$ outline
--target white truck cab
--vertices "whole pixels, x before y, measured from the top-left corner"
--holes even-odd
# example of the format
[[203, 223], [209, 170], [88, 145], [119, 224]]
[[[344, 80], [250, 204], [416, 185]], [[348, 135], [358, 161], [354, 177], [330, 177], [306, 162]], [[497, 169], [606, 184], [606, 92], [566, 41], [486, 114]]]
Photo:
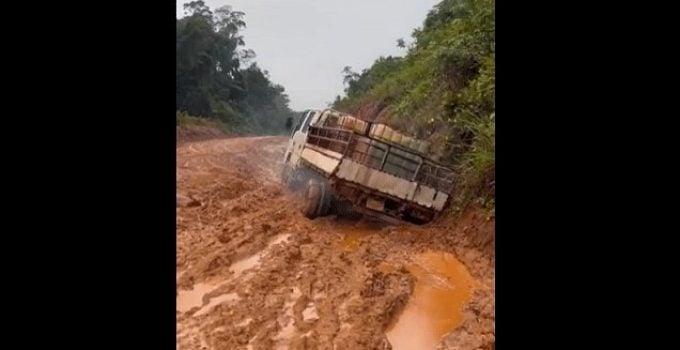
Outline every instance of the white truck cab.
[[318, 119], [321, 114], [319, 110], [306, 110], [301, 114], [299, 119], [292, 131], [284, 157], [284, 164], [293, 168], [297, 167], [304, 144], [306, 140], [310, 124]]

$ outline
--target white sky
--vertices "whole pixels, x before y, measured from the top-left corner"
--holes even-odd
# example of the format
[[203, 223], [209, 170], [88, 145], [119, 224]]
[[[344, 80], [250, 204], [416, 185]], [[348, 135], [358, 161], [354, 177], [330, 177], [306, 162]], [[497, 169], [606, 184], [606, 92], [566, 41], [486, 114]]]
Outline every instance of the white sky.
[[[256, 54], [255, 60], [261, 68], [269, 71], [272, 82], [283, 85], [290, 99], [290, 107], [295, 110], [324, 107], [338, 95], [343, 95], [342, 68], [348, 65], [358, 72], [368, 67], [381, 55], [403, 55], [405, 51], [396, 46], [396, 39], [404, 38], [408, 44], [412, 41], [410, 35], [413, 29], [421, 26], [427, 13], [439, 0], [203, 0], [213, 10], [224, 5], [231, 5], [234, 10], [245, 12], [247, 27], [243, 32], [247, 48], [253, 49]], [[181, 18], [184, 14], [182, 5], [188, 1], [179, 0], [177, 4], [177, 16]]]

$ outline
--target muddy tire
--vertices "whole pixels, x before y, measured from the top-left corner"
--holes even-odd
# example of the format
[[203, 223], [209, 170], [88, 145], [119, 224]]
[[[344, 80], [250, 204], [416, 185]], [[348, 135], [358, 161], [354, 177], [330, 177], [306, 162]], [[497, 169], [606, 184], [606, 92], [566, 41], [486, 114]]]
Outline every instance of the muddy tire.
[[305, 216], [310, 219], [314, 219], [319, 216], [321, 209], [323, 196], [322, 189], [323, 191], [322, 185], [318, 180], [314, 179], [310, 179], [307, 184], [305, 193], [303, 210], [302, 211]]

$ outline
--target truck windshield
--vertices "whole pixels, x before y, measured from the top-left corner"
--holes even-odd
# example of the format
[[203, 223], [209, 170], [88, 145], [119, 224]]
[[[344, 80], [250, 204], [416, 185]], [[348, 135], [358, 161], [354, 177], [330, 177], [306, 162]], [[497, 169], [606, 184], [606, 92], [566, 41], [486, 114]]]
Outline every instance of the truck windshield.
[[296, 125], [291, 134], [291, 137], [300, 129], [304, 120], [306, 113], [307, 112], [303, 112], [300, 116], [299, 120], [297, 121]]
[[303, 133], [307, 132], [311, 120], [315, 113], [314, 111], [310, 111], [308, 115], [306, 120], [304, 122], [304, 126], [303, 124], [302, 131]]

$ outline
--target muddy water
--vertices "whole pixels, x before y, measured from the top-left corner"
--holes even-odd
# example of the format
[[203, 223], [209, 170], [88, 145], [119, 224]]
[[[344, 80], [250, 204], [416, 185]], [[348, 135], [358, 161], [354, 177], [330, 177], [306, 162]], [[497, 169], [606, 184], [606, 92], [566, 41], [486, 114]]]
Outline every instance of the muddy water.
[[236, 293], [227, 293], [229, 294], [224, 294], [210, 299], [209, 303], [196, 312], [193, 316], [199, 316], [205, 314], [217, 305], [221, 304], [225, 302], [232, 302], [238, 300], [238, 297]]
[[460, 325], [462, 318], [462, 310], [465, 304], [471, 298], [476, 283], [470, 275], [464, 265], [451, 254], [439, 252], [426, 252], [413, 258], [406, 268], [416, 277], [415, 289], [406, 306], [396, 323], [386, 334], [394, 350], [425, 350], [434, 349], [444, 336]]
[[202, 305], [202, 299], [204, 295], [214, 289], [216, 287], [213, 285], [201, 283], [195, 283], [192, 290], [184, 291], [179, 291], [177, 298], [177, 310], [181, 312], [185, 312], [191, 309]]
[[284, 312], [282, 317], [278, 320], [280, 328], [279, 332], [274, 339], [276, 350], [284, 350], [288, 349], [292, 339], [296, 333], [296, 329], [294, 325], [293, 308], [294, 302], [302, 295], [298, 287], [294, 287], [292, 291], [284, 305]]
[[341, 246], [346, 250], [353, 251], [359, 246], [362, 240], [370, 235], [375, 234], [385, 227], [384, 225], [385, 224], [367, 221], [361, 221], [350, 225], [346, 224], [342, 226], [343, 232], [343, 236], [340, 242]]
[[[177, 311], [184, 312], [191, 310], [192, 308], [202, 306], [203, 302], [203, 296], [219, 287], [220, 284], [195, 283], [192, 290], [184, 291], [179, 291], [177, 297]], [[237, 276], [247, 270], [257, 267], [261, 262], [261, 257], [274, 245], [284, 242], [289, 238], [290, 234], [283, 234], [275, 236], [265, 249], [258, 253], [233, 263], [230, 268]], [[227, 301], [233, 301], [237, 299], [235, 294], [232, 293], [215, 297], [210, 299], [209, 303], [198, 311], [194, 316], [199, 316], [204, 314], [217, 305]], [[176, 277], [178, 281], [184, 272], [177, 272]], [[226, 283], [226, 280], [221, 283]]]
[[357, 232], [348, 232], [342, 239], [340, 243], [344, 249], [349, 251], [353, 251], [358, 247], [360, 242], [365, 235], [365, 234]]
[[236, 275], [240, 274], [244, 271], [250, 269], [259, 265], [260, 261], [260, 254], [256, 254], [240, 260], [232, 264], [230, 268]]
[[280, 234], [275, 237], [269, 242], [267, 246], [264, 250], [260, 252], [245, 258], [237, 261], [231, 265], [230, 269], [234, 272], [235, 275], [239, 275], [245, 271], [256, 267], [260, 265], [262, 257], [275, 245], [281, 243], [285, 242], [290, 236], [290, 234]]

